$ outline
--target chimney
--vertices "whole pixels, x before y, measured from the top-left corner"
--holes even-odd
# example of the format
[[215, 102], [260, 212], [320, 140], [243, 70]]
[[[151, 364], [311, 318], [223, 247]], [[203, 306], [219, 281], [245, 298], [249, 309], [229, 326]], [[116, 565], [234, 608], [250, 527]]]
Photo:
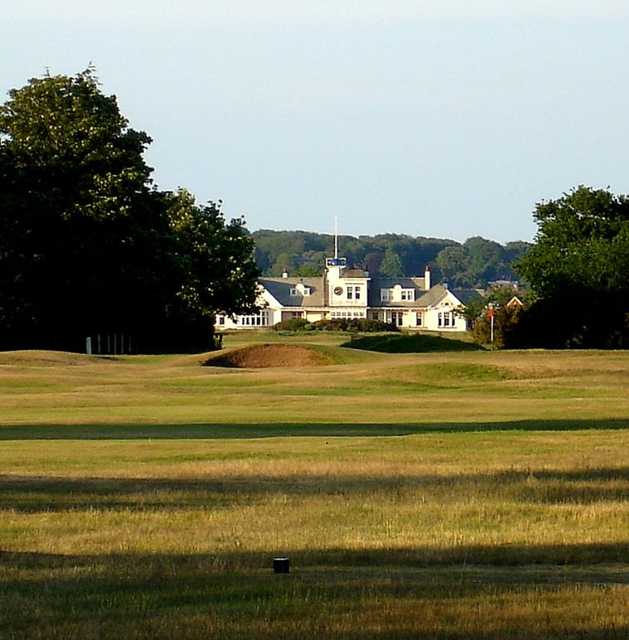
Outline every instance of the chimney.
[[428, 264], [425, 268], [424, 284], [425, 290], [429, 290], [431, 287], [431, 269], [429, 265]]
[[282, 278], [287, 279], [288, 277], [288, 272], [286, 271], [285, 270], [282, 274]]

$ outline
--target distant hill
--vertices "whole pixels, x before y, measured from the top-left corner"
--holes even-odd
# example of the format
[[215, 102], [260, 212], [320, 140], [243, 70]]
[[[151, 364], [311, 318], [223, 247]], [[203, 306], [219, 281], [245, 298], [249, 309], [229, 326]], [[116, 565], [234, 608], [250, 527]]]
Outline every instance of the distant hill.
[[[452, 240], [393, 234], [383, 234], [372, 236], [339, 236], [339, 252], [352, 265], [362, 267], [371, 273], [390, 276], [423, 274], [426, 264], [431, 266], [434, 282], [446, 279], [452, 286], [465, 287], [486, 286], [489, 282], [499, 280], [516, 281], [518, 277], [513, 264], [528, 251], [531, 244], [523, 241], [510, 242], [504, 245], [481, 237], [471, 237], [462, 244]], [[256, 262], [265, 275], [279, 275], [285, 270], [294, 275], [310, 276], [322, 274], [325, 258], [333, 255], [334, 240], [332, 235], [301, 231], [285, 231], [259, 230], [252, 233], [256, 246]]]

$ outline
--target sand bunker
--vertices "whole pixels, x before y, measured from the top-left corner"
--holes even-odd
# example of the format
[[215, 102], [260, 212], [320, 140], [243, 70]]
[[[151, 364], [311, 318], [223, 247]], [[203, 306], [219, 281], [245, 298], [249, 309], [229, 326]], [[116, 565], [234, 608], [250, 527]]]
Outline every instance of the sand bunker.
[[215, 366], [245, 368], [296, 367], [319, 366], [332, 363], [328, 357], [315, 349], [305, 346], [278, 344], [263, 344], [261, 345], [254, 345], [219, 354], [208, 359], [204, 364], [208, 366]]

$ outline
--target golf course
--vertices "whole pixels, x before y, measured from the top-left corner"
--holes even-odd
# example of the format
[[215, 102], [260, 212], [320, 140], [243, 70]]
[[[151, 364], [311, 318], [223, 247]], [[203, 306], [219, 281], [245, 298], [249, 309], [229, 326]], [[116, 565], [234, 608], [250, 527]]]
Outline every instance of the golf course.
[[[294, 335], [257, 331], [226, 335], [222, 351], [193, 355], [96, 356], [48, 351], [0, 352], [0, 639], [263, 639], [626, 640], [629, 636], [629, 351], [488, 351], [464, 341], [427, 336], [365, 336], [351, 340], [347, 334], [312, 331]], [[290, 558], [290, 574], [273, 574], [272, 560], [279, 555]]]

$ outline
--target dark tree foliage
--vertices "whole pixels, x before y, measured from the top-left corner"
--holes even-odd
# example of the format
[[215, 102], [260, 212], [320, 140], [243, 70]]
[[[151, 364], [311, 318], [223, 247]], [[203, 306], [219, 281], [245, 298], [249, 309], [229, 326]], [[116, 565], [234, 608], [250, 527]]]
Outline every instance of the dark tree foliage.
[[[341, 254], [349, 259], [350, 264], [362, 267], [371, 273], [385, 275], [392, 272], [403, 275], [422, 275], [427, 264], [432, 267], [435, 282], [445, 276], [453, 286], [485, 286], [489, 281], [499, 279], [516, 280], [517, 276], [512, 267], [513, 262], [523, 256], [530, 245], [524, 242], [512, 242], [504, 246], [481, 238], [473, 238], [462, 245], [452, 240], [389, 234], [372, 236], [340, 236], [339, 241]], [[332, 235], [295, 231], [277, 231], [261, 230], [253, 233], [256, 244], [256, 258], [259, 268], [267, 275], [280, 275], [283, 270], [302, 275], [323, 272], [324, 258], [333, 255], [334, 243]], [[390, 260], [384, 260], [386, 255], [397, 254], [400, 270], [397, 263], [392, 267]]]
[[537, 242], [519, 263], [519, 270], [527, 279], [538, 298], [523, 317], [513, 345], [535, 345], [551, 347], [627, 347], [629, 343], [629, 197], [581, 186], [555, 200], [539, 203], [533, 213], [538, 225]]
[[473, 330], [473, 335], [476, 342], [482, 345], [488, 345], [498, 348], [502, 348], [508, 345], [513, 339], [512, 335], [518, 330], [519, 324], [524, 313], [521, 307], [517, 306], [508, 307], [506, 306], [497, 306], [494, 310], [494, 327], [493, 344], [491, 341], [491, 319], [486, 308], [483, 310], [474, 323]]
[[399, 255], [394, 251], [388, 248], [386, 249], [379, 271], [385, 276], [392, 278], [403, 276], [404, 272]]
[[[156, 191], [150, 180], [151, 171], [141, 155], [151, 141], [146, 133], [134, 130], [120, 113], [115, 96], [104, 96], [91, 68], [75, 76], [47, 76], [30, 80], [26, 86], [10, 91], [8, 100], [0, 109], [0, 333], [3, 347], [37, 347], [81, 349], [88, 334], [122, 332], [133, 336], [136, 349], [148, 350], [202, 347], [210, 340], [211, 303], [229, 310], [250, 304], [255, 286], [251, 278], [253, 246], [239, 221], [225, 227], [220, 212], [185, 201], [186, 223], [177, 218], [177, 206], [185, 197]], [[230, 265], [246, 265], [235, 295], [208, 297], [206, 290], [214, 286], [215, 278], [225, 281], [224, 269], [217, 271], [211, 257], [220, 255]]]

